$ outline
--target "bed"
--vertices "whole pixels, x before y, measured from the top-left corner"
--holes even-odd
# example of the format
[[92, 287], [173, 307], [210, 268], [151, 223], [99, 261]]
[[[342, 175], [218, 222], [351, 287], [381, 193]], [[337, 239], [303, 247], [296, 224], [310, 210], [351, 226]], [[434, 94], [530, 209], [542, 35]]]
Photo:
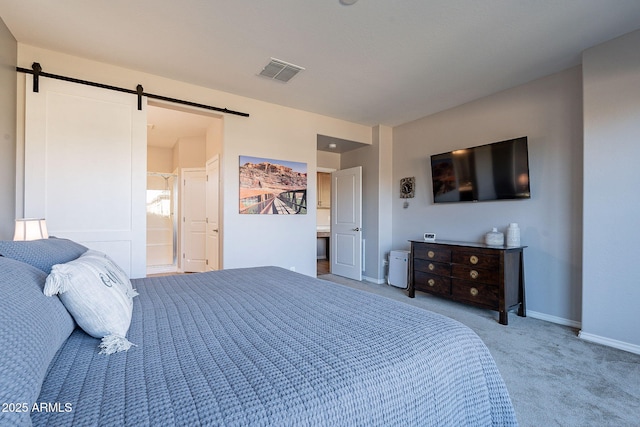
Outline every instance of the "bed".
[[97, 425], [142, 426], [172, 425], [187, 426], [463, 426], [518, 425], [508, 392], [488, 349], [473, 331], [452, 319], [396, 301], [276, 267], [261, 267], [131, 280], [136, 292], [127, 339], [135, 345], [128, 350], [108, 355], [98, 353], [97, 340], [76, 326], [57, 297], [44, 297], [42, 289], [53, 264], [70, 260], [84, 250], [63, 239], [55, 239], [56, 249], [44, 256], [42, 247], [31, 245], [28, 250], [7, 250], [12, 244], [0, 241], [0, 289], [5, 298], [0, 301], [2, 323], [0, 355], [1, 424], [46, 426]]

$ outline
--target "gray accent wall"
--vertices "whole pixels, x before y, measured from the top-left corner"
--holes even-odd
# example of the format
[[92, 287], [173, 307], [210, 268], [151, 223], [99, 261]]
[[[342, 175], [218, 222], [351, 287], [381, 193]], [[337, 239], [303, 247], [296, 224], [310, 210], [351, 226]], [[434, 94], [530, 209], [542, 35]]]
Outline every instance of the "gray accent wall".
[[0, 240], [12, 239], [16, 210], [15, 180], [16, 176], [16, 95], [17, 91], [16, 80], [17, 52], [17, 42], [0, 17], [0, 86], [2, 95], [0, 97], [0, 188], [4, 189], [0, 193]]
[[639, 303], [640, 299], [640, 159], [640, 30], [585, 51], [583, 58], [584, 82], [584, 204], [583, 313], [581, 337], [590, 340], [640, 353]]
[[[393, 249], [409, 249], [409, 239], [422, 239], [424, 232], [435, 232], [438, 239], [482, 242], [485, 233], [496, 227], [505, 233], [509, 223], [516, 222], [520, 226], [522, 244], [528, 246], [525, 252], [526, 298], [529, 315], [558, 323], [578, 326], [581, 319], [582, 297], [581, 259], [582, 235], [582, 83], [580, 66], [393, 128]], [[430, 155], [520, 137], [528, 136], [531, 199], [523, 200], [433, 204]], [[401, 177], [416, 177], [416, 198], [408, 199], [409, 205], [405, 209], [399, 195], [399, 184]]]

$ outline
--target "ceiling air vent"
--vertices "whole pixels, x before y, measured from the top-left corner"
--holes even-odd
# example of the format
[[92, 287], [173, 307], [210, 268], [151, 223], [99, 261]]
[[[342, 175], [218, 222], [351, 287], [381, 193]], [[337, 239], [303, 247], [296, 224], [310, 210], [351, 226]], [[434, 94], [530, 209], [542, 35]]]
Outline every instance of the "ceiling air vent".
[[301, 67], [293, 64], [273, 58], [271, 60], [264, 68], [260, 73], [261, 76], [276, 80], [283, 82], [287, 82], [299, 72], [305, 69]]

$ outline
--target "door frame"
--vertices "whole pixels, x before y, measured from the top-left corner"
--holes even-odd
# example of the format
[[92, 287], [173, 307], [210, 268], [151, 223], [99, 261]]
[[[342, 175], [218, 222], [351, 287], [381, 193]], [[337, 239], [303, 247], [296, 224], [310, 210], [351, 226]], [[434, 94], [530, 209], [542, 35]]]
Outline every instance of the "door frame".
[[[329, 237], [328, 238], [322, 238], [325, 246], [325, 251], [327, 255], [327, 260], [329, 263], [329, 271], [331, 267], [330, 260], [331, 238]], [[330, 174], [338, 170], [336, 168], [322, 167], [316, 167], [316, 179], [317, 181], [317, 173], [326, 173]], [[318, 214], [317, 201], [316, 203], [316, 231], [319, 232], [318, 228]], [[319, 198], [319, 183], [316, 181], [316, 200], [320, 199]], [[329, 235], [330, 237], [331, 231], [331, 219], [329, 219]], [[329, 208], [329, 214], [331, 218], [331, 208]], [[317, 250], [316, 253], [316, 260], [320, 260], [317, 257]], [[315, 247], [318, 248], [318, 246]]]
[[[205, 168], [206, 177], [207, 181], [206, 188], [206, 227], [205, 237], [206, 241], [206, 248], [205, 252], [207, 261], [206, 266], [206, 271], [211, 271], [220, 269], [222, 264], [221, 242], [223, 231], [220, 204], [221, 196], [220, 198], [221, 188], [220, 183], [222, 159], [220, 155], [216, 154], [206, 161]], [[212, 197], [210, 184], [210, 167], [214, 162], [218, 162], [217, 171], [217, 177], [214, 178], [217, 180], [217, 200], [215, 200], [215, 210], [210, 210], [214, 197]], [[216, 255], [213, 261], [210, 252], [209, 240], [213, 232], [217, 234]], [[210, 221], [210, 215], [213, 211], [217, 214], [217, 222]]]

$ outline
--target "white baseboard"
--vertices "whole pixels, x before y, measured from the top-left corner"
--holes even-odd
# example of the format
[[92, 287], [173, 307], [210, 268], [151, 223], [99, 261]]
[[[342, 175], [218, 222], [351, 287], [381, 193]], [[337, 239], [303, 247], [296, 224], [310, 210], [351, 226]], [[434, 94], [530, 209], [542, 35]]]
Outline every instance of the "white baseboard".
[[169, 273], [173, 273], [178, 272], [178, 270], [177, 266], [173, 265], [161, 265], [159, 266], [147, 266], [146, 271], [147, 275], [160, 274]]
[[363, 276], [363, 280], [369, 282], [377, 284], [384, 284], [386, 280], [382, 279], [377, 279], [365, 276]]
[[581, 322], [576, 321], [555, 316], [530, 310], [526, 310], [526, 316], [546, 321], [553, 323], [571, 327], [579, 329], [581, 328]]
[[584, 332], [585, 331], [579, 331], [578, 337], [586, 341], [604, 345], [622, 350], [636, 354], [640, 354], [640, 345], [631, 344], [626, 342], [621, 341]]
[[[636, 354], [640, 354], [640, 345], [631, 344], [629, 343], [580, 331], [577, 336], [584, 340], [618, 349]], [[527, 316], [530, 317], [554, 323], [579, 329], [582, 327], [581, 322], [571, 320], [533, 311], [527, 310]]]

